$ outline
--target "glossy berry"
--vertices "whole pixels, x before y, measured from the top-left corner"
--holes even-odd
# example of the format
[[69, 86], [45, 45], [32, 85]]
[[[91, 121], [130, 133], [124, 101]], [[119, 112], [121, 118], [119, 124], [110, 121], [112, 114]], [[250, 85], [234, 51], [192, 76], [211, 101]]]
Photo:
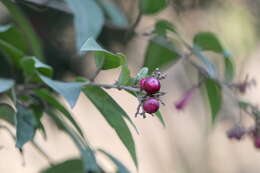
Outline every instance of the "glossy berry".
[[144, 86], [143, 84], [144, 87], [143, 87], [145, 91], [149, 94], [153, 94], [159, 91], [161, 86], [160, 85], [160, 81], [157, 79], [153, 77], [151, 77], [147, 78], [144, 82]]
[[157, 111], [159, 108], [159, 101], [155, 98], [149, 98], [145, 100], [143, 104], [143, 109], [146, 113], [150, 113], [151, 114], [157, 112]]
[[260, 149], [260, 136], [255, 136], [254, 139], [254, 144], [256, 148]]
[[144, 91], [144, 84], [147, 78], [144, 78], [139, 81], [139, 85], [142, 91], [143, 89]]
[[236, 127], [231, 128], [227, 133], [228, 138], [231, 139], [235, 139], [239, 140], [245, 135], [246, 131], [243, 127], [238, 126], [234, 126]]

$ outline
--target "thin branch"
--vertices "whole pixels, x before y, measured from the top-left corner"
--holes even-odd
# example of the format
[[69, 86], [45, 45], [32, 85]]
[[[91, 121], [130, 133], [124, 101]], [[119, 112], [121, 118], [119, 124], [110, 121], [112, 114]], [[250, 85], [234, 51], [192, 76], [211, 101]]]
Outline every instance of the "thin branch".
[[99, 68], [95, 71], [95, 73], [88, 79], [92, 82], [93, 82], [101, 71], [102, 71], [102, 67], [101, 67]]
[[123, 90], [121, 89], [135, 92], [140, 92], [142, 91], [138, 88], [136, 88], [128, 86], [121, 85], [111, 84], [101, 84], [90, 82], [86, 82], [85, 85], [88, 86], [95, 86], [102, 87], [107, 89], [111, 89], [114, 88], [119, 90]]
[[130, 38], [131, 33], [135, 31], [136, 28], [140, 22], [142, 17], [142, 14], [140, 10], [138, 13], [138, 15], [135, 21], [127, 31], [125, 35], [125, 40], [128, 40], [129, 36]]
[[31, 141], [31, 143], [36, 150], [47, 160], [50, 165], [54, 165], [52, 161], [45, 151], [34, 141]]

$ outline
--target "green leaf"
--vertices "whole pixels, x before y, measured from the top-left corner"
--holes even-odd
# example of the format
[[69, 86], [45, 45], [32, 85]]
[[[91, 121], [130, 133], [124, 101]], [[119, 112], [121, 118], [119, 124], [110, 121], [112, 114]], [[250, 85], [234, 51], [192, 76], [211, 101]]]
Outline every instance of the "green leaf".
[[134, 77], [135, 82], [137, 82], [144, 78], [148, 76], [149, 70], [147, 67], [142, 67], [144, 68], [140, 69], [135, 78]]
[[118, 80], [118, 84], [122, 85], [126, 85], [128, 84], [130, 79], [131, 79], [130, 73], [130, 69], [129, 71], [127, 60], [125, 56], [122, 56], [122, 57], [124, 60], [124, 62], [122, 66], [121, 67], [121, 72]]
[[53, 73], [53, 71], [52, 67], [41, 62], [41, 61], [34, 57], [26, 57], [22, 59], [20, 63], [23, 70], [26, 76], [33, 76], [38, 75], [37, 72], [37, 71], [43, 74], [43, 75], [51, 77]]
[[98, 87], [89, 86], [85, 86], [83, 90], [84, 93], [91, 101], [101, 113], [106, 120], [109, 124], [115, 131], [129, 152], [136, 166], [138, 165], [134, 141], [130, 131], [126, 123], [123, 118], [124, 117], [128, 119], [130, 122], [130, 119], [123, 109], [102, 89]]
[[154, 33], [158, 34], [159, 35], [166, 36], [167, 31], [170, 31], [174, 33], [177, 33], [176, 28], [176, 27], [171, 24], [171, 23], [166, 20], [160, 20], [156, 22], [155, 27]]
[[21, 149], [22, 148], [24, 144], [33, 139], [36, 129], [38, 125], [35, 117], [31, 110], [30, 110], [19, 104], [17, 104], [17, 112], [16, 117], [17, 121], [16, 128], [16, 147]]
[[157, 36], [150, 40], [147, 48], [146, 49], [144, 64], [143, 66], [148, 67], [150, 71], [151, 72], [155, 70], [157, 68], [162, 68], [179, 59], [180, 55], [179, 51], [178, 50], [175, 45], [171, 42], [162, 37]]
[[207, 78], [204, 83], [206, 88], [207, 96], [208, 96], [209, 104], [211, 110], [212, 120], [213, 124], [215, 122], [217, 115], [221, 108], [222, 100], [222, 98], [221, 87], [217, 81]]
[[230, 57], [225, 57], [225, 61], [224, 59], [225, 65], [225, 80], [228, 81], [232, 81], [234, 79], [235, 75], [235, 66], [232, 58]]
[[56, 109], [60, 111], [73, 125], [77, 130], [82, 137], [84, 136], [82, 131], [81, 129], [68, 110], [55, 98], [51, 93], [44, 89], [38, 89], [40, 90], [36, 90], [35, 93], [36, 95], [45, 101]]
[[39, 76], [43, 82], [55, 91], [62, 95], [67, 101], [72, 108], [74, 107], [77, 101], [81, 91], [81, 89], [84, 84], [85, 83], [75, 82], [64, 82], [53, 80], [40, 74], [39, 75]]
[[165, 123], [163, 118], [160, 112], [161, 111], [157, 111], [155, 114], [160, 121], [163, 126], [165, 127]]
[[168, 2], [168, 0], [139, 0], [139, 10], [140, 10], [142, 14], [149, 15], [155, 14], [156, 13], [162, 10], [167, 6]]
[[0, 93], [2, 93], [10, 89], [14, 86], [14, 81], [12, 79], [8, 79], [0, 78]]
[[114, 68], [118, 67], [124, 63], [124, 59], [121, 57], [125, 57], [123, 55], [119, 54], [114, 54], [104, 49], [99, 45], [98, 44], [93, 38], [89, 38], [84, 44], [81, 48], [80, 51], [82, 52], [86, 52], [90, 51], [95, 53], [97, 67], [99, 68], [101, 66], [103, 70], [111, 69]]
[[95, 0], [78, 0], [76, 1], [66, 0], [66, 2], [71, 9], [74, 15], [74, 24], [76, 29], [77, 39], [77, 47], [78, 51], [79, 51], [85, 40], [89, 39], [90, 37], [97, 38], [97, 37], [101, 31], [102, 28], [104, 23], [104, 18], [103, 13], [100, 7], [97, 5]]
[[84, 172], [100, 172], [100, 170], [97, 164], [96, 159], [94, 153], [91, 149], [82, 138], [75, 133], [74, 130], [69, 127], [64, 120], [54, 113], [50, 111], [47, 112], [47, 113], [55, 122], [58, 125], [68, 134], [75, 144], [79, 150], [81, 154], [81, 157], [83, 162]]
[[123, 163], [110, 154], [105, 151], [101, 149], [97, 150], [102, 153], [108, 157], [117, 167], [117, 172], [120, 173], [130, 173], [130, 172]]
[[8, 122], [13, 125], [15, 124], [15, 117], [16, 113], [14, 109], [14, 108], [9, 105], [4, 103], [0, 103], [0, 119], [2, 119]]
[[112, 24], [117, 27], [124, 28], [128, 27], [129, 24], [127, 18], [124, 14], [123, 12], [116, 4], [106, 0], [97, 0], [97, 1], [103, 9], [111, 24]]
[[[38, 58], [43, 59], [43, 51], [39, 39], [33, 29], [31, 25], [28, 21], [26, 17], [18, 6], [13, 2], [9, 0], [2, 0], [3, 5], [7, 8], [10, 13], [10, 14], [19, 26], [25, 36], [26, 42], [27, 40], [27, 45], [32, 51], [33, 55], [37, 57]], [[12, 36], [15, 38], [15, 35]], [[19, 39], [18, 36], [17, 39]], [[21, 45], [20, 42], [19, 45]]]
[[67, 160], [61, 163], [56, 164], [48, 168], [41, 171], [41, 173], [73, 173], [71, 172], [76, 173], [84, 173], [84, 170], [82, 162], [80, 159], [69, 159], [71, 160]]

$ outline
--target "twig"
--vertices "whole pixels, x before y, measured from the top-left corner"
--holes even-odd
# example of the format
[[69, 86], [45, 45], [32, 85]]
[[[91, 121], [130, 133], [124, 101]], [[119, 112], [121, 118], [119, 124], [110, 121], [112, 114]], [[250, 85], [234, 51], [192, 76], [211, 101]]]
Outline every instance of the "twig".
[[35, 141], [31, 141], [31, 143], [36, 150], [47, 160], [50, 165], [54, 165], [52, 161], [48, 155], [46, 153]]
[[134, 32], [136, 27], [137, 27], [141, 20], [142, 16], [141, 10], [140, 12], [139, 10], [138, 15], [135, 21], [132, 25], [127, 31], [125, 35], [125, 40], [127, 40], [132, 32]]
[[101, 67], [99, 68], [95, 71], [95, 73], [88, 79], [92, 82], [93, 82], [101, 71], [102, 69], [102, 67]]

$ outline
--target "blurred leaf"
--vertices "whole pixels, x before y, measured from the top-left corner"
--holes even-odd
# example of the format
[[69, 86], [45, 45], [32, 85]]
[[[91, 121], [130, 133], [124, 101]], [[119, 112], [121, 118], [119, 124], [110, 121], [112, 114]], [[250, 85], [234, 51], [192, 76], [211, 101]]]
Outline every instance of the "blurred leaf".
[[104, 18], [103, 13], [100, 7], [97, 5], [95, 0], [78, 0], [76, 1], [66, 0], [66, 2], [73, 12], [74, 16], [74, 23], [76, 30], [77, 38], [76, 36], [77, 42], [77, 50], [79, 51], [85, 40], [89, 39], [90, 37], [97, 38], [97, 37], [101, 31], [102, 28], [104, 23]]
[[154, 32], [159, 35], [165, 36], [168, 30], [169, 31], [170, 31], [174, 33], [177, 33], [176, 28], [176, 27], [166, 20], [160, 20], [158, 21], [157, 21], [155, 25], [155, 29]]
[[109, 124], [115, 131], [129, 152], [136, 166], [138, 165], [134, 141], [132, 137], [131, 133], [126, 123], [123, 118], [124, 117], [128, 119], [131, 123], [130, 119], [123, 109], [115, 102], [113, 98], [108, 95], [104, 90], [98, 87], [89, 86], [85, 86], [83, 90], [84, 93], [91, 101], [101, 113], [106, 120]]
[[216, 119], [217, 115], [221, 108], [222, 101], [222, 97], [221, 88], [219, 84], [214, 80], [207, 78], [205, 81], [206, 92], [207, 92], [210, 108], [211, 109], [212, 121], [214, 123]]
[[35, 117], [31, 110], [30, 110], [19, 104], [17, 104], [17, 112], [16, 117], [17, 121], [16, 128], [16, 147], [18, 148], [22, 148], [24, 144], [33, 139], [36, 129], [38, 125]]
[[0, 78], [0, 93], [2, 93], [10, 89], [14, 86], [14, 80], [10, 79], [8, 79]]
[[82, 137], [84, 136], [82, 131], [81, 129], [68, 110], [55, 98], [51, 93], [44, 89], [38, 89], [40, 90], [36, 90], [35, 92], [37, 95], [38, 96], [52, 106], [56, 109], [60, 111], [73, 125], [77, 130]]
[[157, 68], [162, 68], [179, 59], [180, 55], [179, 51], [177, 49], [176, 45], [162, 37], [154, 37], [154, 38], [150, 40], [147, 48], [146, 49], [144, 64], [143, 66], [148, 67], [150, 72], [154, 71]]
[[157, 111], [155, 114], [160, 121], [163, 126], [165, 127], [165, 123], [163, 118], [160, 112], [161, 111]]
[[147, 67], [142, 67], [144, 68], [140, 69], [135, 78], [134, 77], [135, 83], [148, 76], [149, 70]]
[[127, 19], [123, 12], [116, 4], [106, 0], [97, 0], [97, 1], [104, 10], [104, 11], [106, 15], [114, 26], [122, 28], [126, 28], [129, 24]]
[[251, 107], [251, 104], [248, 102], [242, 101], [240, 100], [238, 104], [239, 104], [239, 107], [243, 109], [248, 109], [246, 108]]
[[95, 53], [97, 67], [98, 67], [102, 66], [102, 69], [105, 70], [114, 68], [118, 67], [124, 63], [124, 59], [121, 57], [124, 57], [120, 54], [114, 54], [104, 49], [99, 45], [98, 44], [93, 38], [89, 38], [84, 44], [81, 48], [80, 51], [82, 52], [86, 52], [90, 51]]
[[9, 105], [4, 103], [0, 103], [0, 119], [2, 119], [8, 122], [13, 125], [15, 124], [15, 117], [16, 113], [14, 109], [14, 108]]
[[79, 159], [73, 159], [71, 160], [67, 160], [61, 163], [56, 164], [48, 168], [41, 171], [41, 173], [84, 173], [84, 170], [82, 161]]
[[121, 72], [118, 80], [118, 84], [121, 85], [127, 85], [129, 83], [130, 77], [131, 79], [130, 72], [128, 66], [127, 60], [125, 56], [122, 55], [122, 59], [124, 59], [124, 62], [121, 67]]
[[130, 173], [130, 172], [123, 163], [110, 154], [105, 151], [101, 149], [97, 150], [102, 153], [108, 157], [117, 167], [117, 172], [120, 173]]
[[[10, 13], [10, 14], [19, 26], [25, 36], [25, 38], [27, 42], [28, 47], [32, 50], [33, 55], [37, 57], [38, 58], [43, 59], [43, 52], [40, 41], [39, 40], [31, 25], [28, 21], [26, 17], [18, 6], [13, 2], [9, 0], [2, 0], [3, 5], [7, 8]], [[21, 43], [19, 43], [19, 48], [21, 48]], [[15, 35], [13, 35], [13, 38], [15, 38]], [[19, 37], [17, 37], [17, 40], [19, 40]], [[23, 48], [22, 50], [24, 50]]]
[[235, 68], [234, 64], [232, 60], [233, 59], [229, 57], [225, 57], [225, 80], [228, 81], [232, 81], [234, 79], [235, 75]]
[[91, 149], [82, 138], [75, 133], [66, 123], [64, 120], [54, 113], [50, 111], [47, 112], [47, 113], [55, 122], [58, 125], [69, 135], [79, 150], [81, 154], [81, 157], [83, 161], [84, 172], [100, 172], [100, 170], [97, 164], [95, 156], [92, 150]]
[[22, 59], [21, 62], [20, 62], [24, 72], [26, 76], [33, 76], [38, 75], [37, 72], [38, 71], [45, 75], [46, 76], [47, 76], [51, 77], [53, 73], [53, 70], [51, 66], [50, 68], [50, 66], [43, 63], [36, 58], [34, 57], [26, 57]]
[[67, 101], [72, 108], [74, 107], [77, 101], [81, 91], [81, 89], [84, 84], [85, 83], [75, 82], [64, 82], [53, 80], [40, 74], [39, 75], [39, 76], [43, 82], [55, 91], [62, 95]]
[[149, 15], [151, 15], [158, 12], [162, 10], [167, 6], [168, 2], [168, 0], [139, 0], [139, 8], [142, 14]]
[[216, 79], [217, 78], [217, 74], [215, 65], [210, 61], [208, 57], [203, 54], [199, 49], [195, 47], [194, 49], [193, 47], [193, 52], [196, 56], [204, 65], [206, 69], [208, 75], [210, 76], [207, 76], [213, 79]]

